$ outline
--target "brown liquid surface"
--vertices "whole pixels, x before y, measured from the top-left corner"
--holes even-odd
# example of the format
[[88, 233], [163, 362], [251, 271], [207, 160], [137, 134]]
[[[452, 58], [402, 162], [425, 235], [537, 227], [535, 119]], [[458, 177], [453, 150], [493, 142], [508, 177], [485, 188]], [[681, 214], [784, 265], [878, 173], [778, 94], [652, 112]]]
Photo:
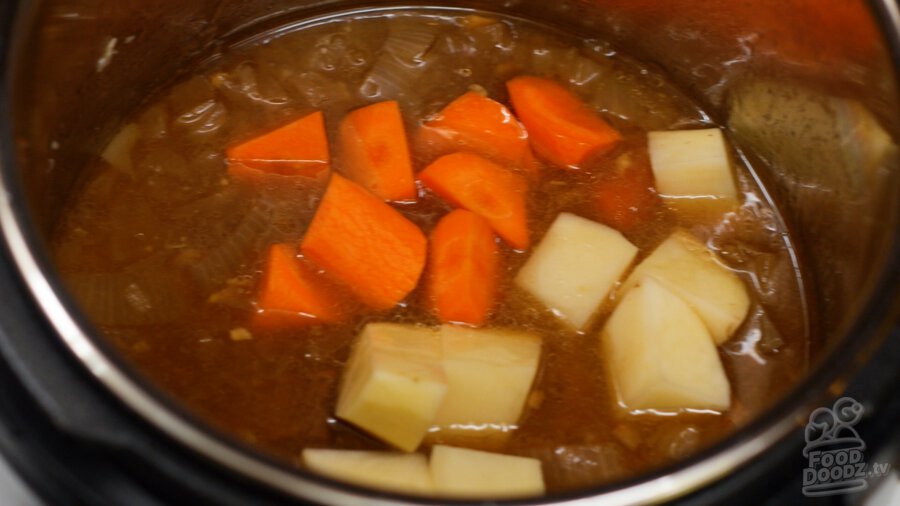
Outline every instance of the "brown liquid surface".
[[[324, 188], [324, 181], [275, 181], [263, 188], [244, 186], [226, 177], [225, 148], [317, 109], [324, 111], [330, 139], [347, 110], [384, 99], [398, 99], [410, 129], [476, 84], [506, 103], [505, 80], [520, 74], [543, 75], [567, 83], [624, 134], [625, 140], [615, 152], [592, 160], [582, 172], [545, 167], [532, 187], [530, 206], [532, 235], [536, 243], [559, 213], [565, 211], [596, 219], [591, 200], [592, 183], [622, 155], [645, 156], [647, 130], [709, 126], [705, 115], [656, 70], [619, 54], [601, 41], [575, 39], [522, 21], [410, 12], [391, 16], [358, 16], [262, 36], [226, 49], [223, 54], [153, 99], [131, 120], [141, 128], [127, 167], [112, 167], [98, 158], [59, 231], [54, 248], [58, 265], [84, 308], [120, 352], [147, 378], [209, 424], [273, 455], [297, 463], [303, 447], [381, 449], [385, 446], [332, 418], [342, 368], [356, 334], [369, 321], [439, 324], [424, 306], [420, 288], [390, 313], [372, 313], [348, 301], [357, 316], [347, 323], [285, 332], [255, 332], [249, 340], [235, 340], [232, 330], [248, 327], [265, 247], [275, 241], [300, 241]], [[567, 329], [548, 311], [509, 282], [528, 255], [506, 249], [502, 298], [487, 326], [512, 327], [540, 333], [545, 342], [542, 368], [520, 428], [505, 439], [473, 439], [471, 446], [542, 458], [550, 492], [600, 484], [681, 459], [715, 442], [753, 418], [805, 373], [808, 356], [807, 315], [788, 233], [747, 168], [735, 157], [743, 206], [722, 218], [702, 211], [687, 221], [665, 207], [628, 235], [645, 256], [679, 224], [706, 240], [745, 281], [755, 300], [747, 321], [720, 351], [733, 391], [733, 406], [727, 413], [631, 414], [618, 408], [601, 360], [598, 338], [605, 314], [582, 334]], [[449, 207], [424, 190], [418, 204], [396, 206], [427, 232]], [[384, 44], [400, 51], [426, 49], [413, 66], [384, 69]], [[363, 83], [370, 71], [386, 77], [378, 89]], [[417, 152], [414, 166], [421, 170], [431, 159]], [[442, 440], [442, 434], [431, 434], [428, 443]]]

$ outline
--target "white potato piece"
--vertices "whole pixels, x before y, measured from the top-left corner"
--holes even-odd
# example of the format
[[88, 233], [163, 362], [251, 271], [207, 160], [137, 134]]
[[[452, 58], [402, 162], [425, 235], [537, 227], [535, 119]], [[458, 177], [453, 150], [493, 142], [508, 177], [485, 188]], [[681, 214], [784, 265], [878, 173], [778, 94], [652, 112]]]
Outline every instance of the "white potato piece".
[[447, 393], [447, 383], [441, 360], [441, 342], [436, 330], [408, 325], [373, 323], [365, 327], [358, 338], [345, 369], [337, 404], [336, 415], [404, 451], [413, 452], [423, 439]]
[[442, 340], [443, 364], [448, 384], [448, 390], [443, 404], [434, 421], [436, 427], [442, 430], [504, 430], [514, 429], [520, 418], [539, 367], [542, 346], [540, 337], [531, 334], [499, 329], [477, 329], [448, 325], [444, 325], [440, 331]]
[[579, 330], [586, 326], [594, 314], [635, 258], [638, 248], [631, 243], [619, 232], [605, 225], [568, 213], [562, 213], [557, 218], [531, 256], [515, 278], [517, 284], [532, 294], [563, 319]]
[[327, 477], [357, 485], [390, 491], [418, 495], [431, 495], [434, 490], [428, 461], [424, 454], [416, 453], [406, 453], [321, 449], [305, 449], [302, 454], [303, 462], [308, 469]]
[[716, 198], [737, 199], [737, 191], [724, 137], [718, 128], [696, 130], [662, 131], [648, 132], [648, 147], [657, 189], [663, 197], [685, 198], [712, 197]]
[[460, 498], [493, 499], [539, 496], [546, 492], [541, 467], [541, 462], [537, 459], [486, 452], [441, 445], [437, 445], [432, 449], [431, 460], [431, 472], [436, 494], [445, 497]]
[[726, 268], [714, 252], [686, 231], [677, 230], [638, 265], [622, 286], [623, 293], [649, 277], [656, 280], [685, 301], [700, 317], [706, 325], [716, 344], [722, 344], [730, 338], [746, 317], [750, 306], [750, 300], [746, 287], [737, 275]]
[[653, 410], [668, 411], [686, 409], [726, 410], [730, 404], [730, 386], [715, 345], [704, 324], [692, 309], [684, 301], [653, 278], [649, 278], [628, 292], [613, 313], [601, 334], [607, 368], [611, 372], [620, 402], [629, 410]]
[[133, 175], [132, 152], [135, 145], [140, 135], [140, 129], [135, 123], [131, 123], [124, 126], [111, 140], [101, 155], [101, 157], [114, 168], [126, 174]]

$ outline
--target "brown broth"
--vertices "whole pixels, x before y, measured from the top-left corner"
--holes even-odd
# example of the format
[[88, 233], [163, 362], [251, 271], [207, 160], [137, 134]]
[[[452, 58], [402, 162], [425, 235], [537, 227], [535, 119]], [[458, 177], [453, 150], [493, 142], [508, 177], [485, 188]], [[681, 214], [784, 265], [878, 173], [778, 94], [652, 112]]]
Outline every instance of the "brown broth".
[[[348, 302], [357, 316], [345, 324], [313, 327], [300, 331], [243, 334], [253, 310], [254, 291], [266, 246], [277, 241], [299, 241], [315, 210], [325, 182], [276, 180], [264, 188], [248, 188], [225, 177], [224, 148], [318, 108], [324, 112], [331, 140], [340, 117], [353, 108], [386, 98], [398, 98], [410, 128], [476, 84], [496, 99], [506, 101], [505, 80], [524, 73], [553, 77], [567, 83], [623, 133], [626, 140], [614, 153], [592, 160], [586, 170], [575, 172], [545, 167], [530, 196], [532, 238], [538, 241], [558, 213], [568, 211], [596, 219], [591, 200], [592, 182], [621, 155], [643, 151], [647, 130], [708, 126], [707, 116], [658, 71], [618, 53], [602, 41], [577, 39], [521, 20], [469, 17], [454, 12], [394, 12], [390, 16], [366, 14], [268, 32], [228, 47], [221, 54], [151, 100], [131, 119], [141, 130], [129, 157], [131, 167], [112, 167], [98, 157], [72, 203], [54, 244], [58, 266], [90, 317], [128, 361], [156, 385], [209, 424], [279, 458], [296, 463], [303, 447], [377, 449], [385, 446], [332, 418], [338, 382], [353, 339], [366, 322], [386, 320], [434, 325], [440, 322], [425, 309], [419, 288], [394, 310], [376, 314]], [[746, 164], [734, 153], [743, 205], [723, 218], [701, 213], [687, 222], [662, 206], [647, 224], [628, 234], [644, 256], [679, 224], [706, 240], [747, 283], [755, 302], [747, 321], [720, 351], [733, 391], [733, 406], [727, 413], [631, 414], [618, 409], [599, 355], [598, 337], [606, 312], [584, 332], [574, 332], [510, 282], [528, 255], [505, 248], [502, 300], [487, 326], [519, 328], [540, 334], [545, 341], [542, 367], [521, 426], [505, 439], [475, 438], [471, 446], [542, 458], [550, 492], [601, 484], [681, 459], [715, 442], [758, 415], [806, 371], [808, 347], [803, 287], [787, 230]], [[429, 48], [415, 69], [406, 68], [400, 83], [385, 82], [380, 95], [363, 80], [379, 64], [379, 48], [399, 36], [405, 43]], [[417, 204], [396, 206], [427, 232], [449, 207], [424, 189]], [[416, 152], [415, 168], [422, 169], [430, 160]], [[426, 445], [447, 439], [438, 433], [429, 435]]]

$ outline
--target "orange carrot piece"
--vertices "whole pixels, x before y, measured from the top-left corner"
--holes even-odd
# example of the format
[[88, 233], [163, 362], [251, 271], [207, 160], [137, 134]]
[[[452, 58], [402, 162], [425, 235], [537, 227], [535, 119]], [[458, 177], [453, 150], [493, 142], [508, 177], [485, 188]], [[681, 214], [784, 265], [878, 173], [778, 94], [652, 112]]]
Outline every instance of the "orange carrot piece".
[[500, 237], [515, 249], [526, 250], [530, 244], [527, 219], [526, 202], [527, 183], [523, 177], [505, 168], [472, 153], [460, 152], [441, 157], [420, 173], [420, 180], [440, 197], [455, 206], [465, 208], [478, 214], [485, 218]]
[[654, 189], [654, 181], [648, 157], [628, 154], [619, 158], [610, 172], [602, 175], [599, 181], [595, 184], [593, 201], [599, 220], [626, 234], [632, 232], [643, 223], [652, 220], [661, 202]]
[[456, 99], [445, 107], [432, 119], [426, 121], [418, 131], [417, 144], [424, 150], [439, 156], [457, 151], [471, 151], [502, 164], [515, 166], [530, 171], [536, 168], [526, 130], [505, 106], [476, 92], [468, 92]]
[[498, 249], [492, 229], [484, 218], [469, 211], [457, 209], [442, 218], [432, 232], [430, 239], [430, 252], [428, 286], [429, 299], [433, 310], [442, 321], [481, 326], [487, 318], [496, 298], [499, 263]]
[[398, 303], [415, 288], [425, 264], [427, 241], [421, 230], [397, 211], [359, 185], [334, 173], [329, 185], [301, 244], [301, 253], [342, 283], [363, 302], [375, 309], [389, 309]]
[[550, 162], [561, 167], [570, 168], [578, 168], [591, 154], [609, 151], [621, 138], [620, 134], [608, 124], [575, 95], [560, 84], [548, 79], [530, 76], [519, 76], [507, 82], [507, 87], [514, 110], [527, 129], [536, 153]]
[[257, 301], [257, 312], [253, 319], [253, 327], [266, 329], [307, 325], [314, 323], [334, 323], [342, 318], [339, 299], [326, 285], [327, 280], [315, 272], [298, 258], [295, 246], [286, 244], [276, 244], [270, 247]]
[[241, 180], [253, 175], [253, 170], [266, 174], [276, 174], [286, 176], [315, 176], [330, 169], [330, 156], [322, 111], [317, 111], [289, 124], [238, 145], [230, 147], [225, 151], [229, 167], [229, 173]]
[[385, 101], [361, 108], [350, 112], [341, 123], [339, 136], [340, 140], [342, 169], [347, 176], [381, 198], [388, 201], [415, 201], [417, 196], [407, 136], [398, 103], [394, 101]]

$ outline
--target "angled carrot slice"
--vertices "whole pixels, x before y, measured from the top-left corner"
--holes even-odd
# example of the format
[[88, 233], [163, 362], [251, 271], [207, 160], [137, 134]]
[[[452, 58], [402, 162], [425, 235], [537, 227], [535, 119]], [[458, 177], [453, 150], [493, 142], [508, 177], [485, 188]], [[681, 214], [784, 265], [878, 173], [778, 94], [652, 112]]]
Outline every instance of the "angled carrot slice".
[[457, 209], [442, 218], [432, 232], [430, 238], [428, 288], [429, 300], [435, 313], [443, 322], [465, 323], [478, 326], [483, 324], [494, 305], [497, 292], [499, 257], [494, 233], [487, 221], [473, 212]]
[[238, 178], [252, 177], [254, 171], [289, 176], [314, 176], [328, 170], [330, 166], [330, 157], [323, 116], [319, 110], [289, 124], [238, 145], [230, 147], [225, 151], [229, 167], [229, 173]]
[[328, 280], [314, 271], [297, 257], [296, 245], [276, 244], [270, 247], [256, 304], [257, 312], [253, 319], [253, 327], [271, 328], [299, 326], [315, 323], [332, 323], [340, 320], [342, 316], [340, 300], [328, 287]]
[[507, 87], [514, 110], [528, 131], [532, 145], [539, 156], [556, 165], [566, 168], [578, 168], [590, 154], [605, 152], [614, 147], [621, 138], [620, 134], [608, 124], [575, 95], [566, 88], [552, 80], [530, 76], [519, 76], [507, 82]]
[[485, 218], [500, 237], [514, 248], [521, 250], [527, 249], [530, 243], [527, 220], [526, 201], [527, 184], [523, 177], [505, 168], [472, 153], [460, 152], [441, 157], [420, 173], [420, 180], [440, 197], [455, 206], [465, 208], [478, 214]]
[[302, 242], [300, 248], [304, 255], [342, 283], [363, 302], [375, 309], [389, 309], [401, 301], [416, 286], [425, 264], [427, 240], [420, 229], [397, 211], [359, 185], [334, 173], [330, 183]]
[[377, 196], [388, 201], [415, 201], [417, 197], [407, 136], [398, 103], [394, 100], [378, 103], [352, 111], [345, 117], [340, 126], [341, 167], [347, 177], [363, 186]]
[[476, 92], [468, 92], [456, 99], [445, 107], [432, 119], [426, 121], [418, 131], [417, 142], [422, 150], [439, 155], [460, 151], [471, 151], [502, 164], [515, 166], [530, 171], [536, 167], [528, 140], [528, 135], [525, 129], [505, 106]]

